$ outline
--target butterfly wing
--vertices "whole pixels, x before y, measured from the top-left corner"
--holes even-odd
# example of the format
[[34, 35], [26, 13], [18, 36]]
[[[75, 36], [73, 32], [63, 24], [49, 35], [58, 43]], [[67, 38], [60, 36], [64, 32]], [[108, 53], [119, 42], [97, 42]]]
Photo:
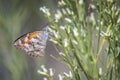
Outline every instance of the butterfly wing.
[[47, 29], [48, 29], [46, 26], [46, 29], [45, 27], [43, 31], [37, 31], [30, 33], [29, 33], [25, 35], [24, 35], [16, 40], [15, 40], [14, 44], [16, 48], [17, 46], [17, 48], [25, 51], [28, 55], [33, 56], [43, 56], [45, 48], [46, 48], [46, 44], [48, 37], [48, 33]]
[[29, 51], [28, 54], [31, 56], [43, 56], [44, 55], [44, 51], [46, 47], [46, 43], [48, 38], [48, 33], [45, 29], [44, 31], [40, 31], [42, 32], [34, 38], [31, 39], [30, 43], [34, 48], [34, 49]]

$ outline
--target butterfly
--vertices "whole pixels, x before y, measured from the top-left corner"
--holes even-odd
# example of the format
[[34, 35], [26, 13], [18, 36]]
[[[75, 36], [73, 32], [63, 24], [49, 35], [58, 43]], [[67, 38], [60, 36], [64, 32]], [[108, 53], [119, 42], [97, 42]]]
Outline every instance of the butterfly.
[[42, 31], [36, 31], [29, 33], [23, 35], [15, 40], [13, 44], [16, 48], [24, 51], [29, 55], [33, 57], [42, 56], [43, 56], [45, 52], [43, 51], [45, 50], [48, 37], [48, 27], [45, 27], [45, 29], [44, 27]]

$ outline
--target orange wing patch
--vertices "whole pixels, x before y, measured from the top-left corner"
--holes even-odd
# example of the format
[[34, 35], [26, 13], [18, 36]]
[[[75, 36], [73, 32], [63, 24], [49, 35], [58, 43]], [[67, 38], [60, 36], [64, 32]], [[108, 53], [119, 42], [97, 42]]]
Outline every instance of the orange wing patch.
[[29, 40], [35, 37], [42, 32], [38, 31], [35, 31], [35, 32], [29, 34], [28, 38]]

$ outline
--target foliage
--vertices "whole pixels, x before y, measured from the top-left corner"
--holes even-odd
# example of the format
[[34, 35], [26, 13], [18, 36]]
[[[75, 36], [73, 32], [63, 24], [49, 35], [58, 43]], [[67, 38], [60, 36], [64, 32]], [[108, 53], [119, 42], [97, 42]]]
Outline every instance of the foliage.
[[[3, 67], [4, 67], [3, 71], [0, 78], [6, 80], [21, 80], [21, 75], [22, 75], [23, 71], [26, 69], [27, 72], [27, 66], [28, 68], [26, 61], [27, 63], [25, 56], [21, 55], [19, 51], [14, 49], [13, 46], [13, 42], [14, 40], [20, 33], [22, 29], [23, 24], [24, 24], [27, 19], [29, 15], [28, 16], [28, 11], [27, 7], [24, 6], [24, 4], [20, 5], [18, 4], [22, 1], [18, 0], [14, 1], [15, 0], [6, 1], [1, 0], [0, 3], [0, 43], [1, 41], [0, 45], [1, 55], [0, 53], [1, 59], [0, 58], [2, 66]], [[25, 78], [27, 79], [27, 76], [24, 75], [24, 77], [22, 77], [22, 79]], [[1, 78], [3, 74], [3, 76], [5, 77]], [[1, 67], [0, 69], [1, 71]]]
[[[69, 66], [70, 72], [67, 77], [64, 75], [64, 71], [62, 77], [59, 77], [59, 80], [64, 80], [62, 79], [69, 80], [84, 80], [82, 79], [91, 80], [119, 80], [120, 68], [119, 70], [120, 64], [120, 34], [120, 11], [119, 0], [104, 0], [106, 1], [98, 0], [94, 0], [90, 3], [89, 4], [87, 8], [86, 3], [86, 1], [80, 0], [62, 0], [58, 2], [58, 4], [60, 8], [54, 11], [54, 13], [52, 12], [47, 8], [45, 6], [40, 8], [40, 10], [44, 13], [46, 18], [49, 20], [50, 24], [51, 27], [49, 28], [50, 32], [50, 41], [52, 41], [52, 42], [60, 47], [60, 51], [58, 48], [58, 53], [60, 56], [59, 60], [63, 62]], [[48, 72], [45, 74], [39, 73], [45, 76], [46, 76], [47, 73], [48, 80], [53, 80], [53, 78], [51, 79]], [[86, 7], [87, 9], [88, 7], [88, 13], [89, 11], [91, 12], [87, 15]]]

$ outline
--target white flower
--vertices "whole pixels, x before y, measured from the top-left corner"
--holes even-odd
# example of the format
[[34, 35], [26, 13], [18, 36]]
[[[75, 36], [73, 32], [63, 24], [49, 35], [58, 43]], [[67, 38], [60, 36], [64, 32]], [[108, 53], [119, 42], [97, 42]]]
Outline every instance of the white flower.
[[43, 72], [47, 73], [48, 72], [44, 65], [41, 66], [41, 67], [43, 71]]
[[120, 23], [120, 16], [117, 21], [117, 23]]
[[36, 71], [40, 74], [44, 75], [48, 75], [46, 73], [40, 70]]
[[67, 32], [70, 33], [70, 26], [68, 24], [67, 28]]
[[63, 41], [64, 47], [67, 47], [68, 45], [68, 39], [66, 37]]
[[70, 23], [73, 21], [69, 18], [65, 18], [66, 21]]
[[102, 75], [103, 74], [102, 69], [103, 68], [99, 68], [99, 75]]
[[64, 56], [66, 55], [62, 52], [59, 52], [59, 55]]
[[76, 46], [78, 43], [76, 40], [72, 39], [72, 41]]
[[55, 22], [57, 22], [61, 19], [62, 15], [63, 14], [59, 11], [61, 10], [57, 10], [57, 13], [55, 15]]
[[65, 16], [67, 13], [65, 9], [61, 9], [62, 12]]
[[60, 29], [65, 30], [66, 26], [60, 26]]
[[67, 77], [69, 77], [69, 74], [65, 72], [64, 71], [64, 75]]
[[112, 33], [112, 31], [110, 31], [107, 33], [103, 32], [102, 30], [100, 34], [102, 37], [109, 37]]
[[51, 67], [49, 70], [50, 72], [50, 76], [53, 76], [54, 75], [53, 70]]
[[67, 13], [71, 15], [72, 14], [74, 13], [69, 9], [71, 8], [66, 8]]
[[91, 4], [90, 3], [90, 7], [93, 9], [97, 8], [94, 6], [96, 5]]
[[58, 74], [59, 80], [63, 80], [64, 77], [60, 74], [59, 75]]
[[96, 26], [96, 30], [99, 30], [99, 26]]
[[72, 78], [72, 74], [70, 70], [69, 73], [64, 72], [64, 75], [67, 77]]
[[69, 75], [71, 79], [73, 76], [71, 71], [69, 71]]
[[44, 7], [40, 7], [40, 10], [48, 16], [50, 16], [51, 15], [49, 10], [50, 9], [46, 8], [46, 6], [42, 6]]
[[[45, 76], [48, 75], [48, 71], [43, 64], [42, 66], [41, 64], [41, 69], [43, 70], [40, 70], [36, 71], [40, 74], [45, 75]], [[54, 75], [52, 68], [50, 68], [49, 71], [49, 75], [52, 76]]]
[[82, 5], [83, 4], [83, 0], [79, 0], [79, 4]]
[[52, 42], [55, 44], [59, 43], [55, 40], [51, 38], [51, 39], [48, 40]]
[[[120, 10], [120, 9], [117, 9], [116, 13], [115, 11], [115, 15], [119, 15]], [[120, 17], [120, 16], [119, 16], [119, 17]]]
[[86, 36], [85, 32], [83, 28], [81, 28], [81, 34], [85, 37]]
[[41, 70], [36, 71], [40, 74], [45, 75], [47, 75], [47, 70], [43, 64], [41, 67], [43, 69]]
[[116, 6], [112, 6], [111, 10], [114, 11], [118, 9]]
[[58, 1], [58, 4], [61, 6], [63, 6], [67, 4], [63, 1], [65, 0], [60, 0], [62, 1]]
[[94, 26], [96, 23], [95, 16], [94, 18], [94, 13], [91, 13], [90, 15], [90, 19], [92, 22]]
[[54, 30], [50, 28], [49, 27], [49, 31], [53, 34], [56, 39], [60, 38], [59, 37], [59, 33]]
[[78, 36], [78, 31], [76, 27], [74, 27], [73, 30], [74, 36]]
[[100, 24], [103, 25], [103, 21], [101, 21]]
[[56, 39], [60, 38], [59, 37], [59, 33], [55, 31], [53, 31], [53, 33]]

